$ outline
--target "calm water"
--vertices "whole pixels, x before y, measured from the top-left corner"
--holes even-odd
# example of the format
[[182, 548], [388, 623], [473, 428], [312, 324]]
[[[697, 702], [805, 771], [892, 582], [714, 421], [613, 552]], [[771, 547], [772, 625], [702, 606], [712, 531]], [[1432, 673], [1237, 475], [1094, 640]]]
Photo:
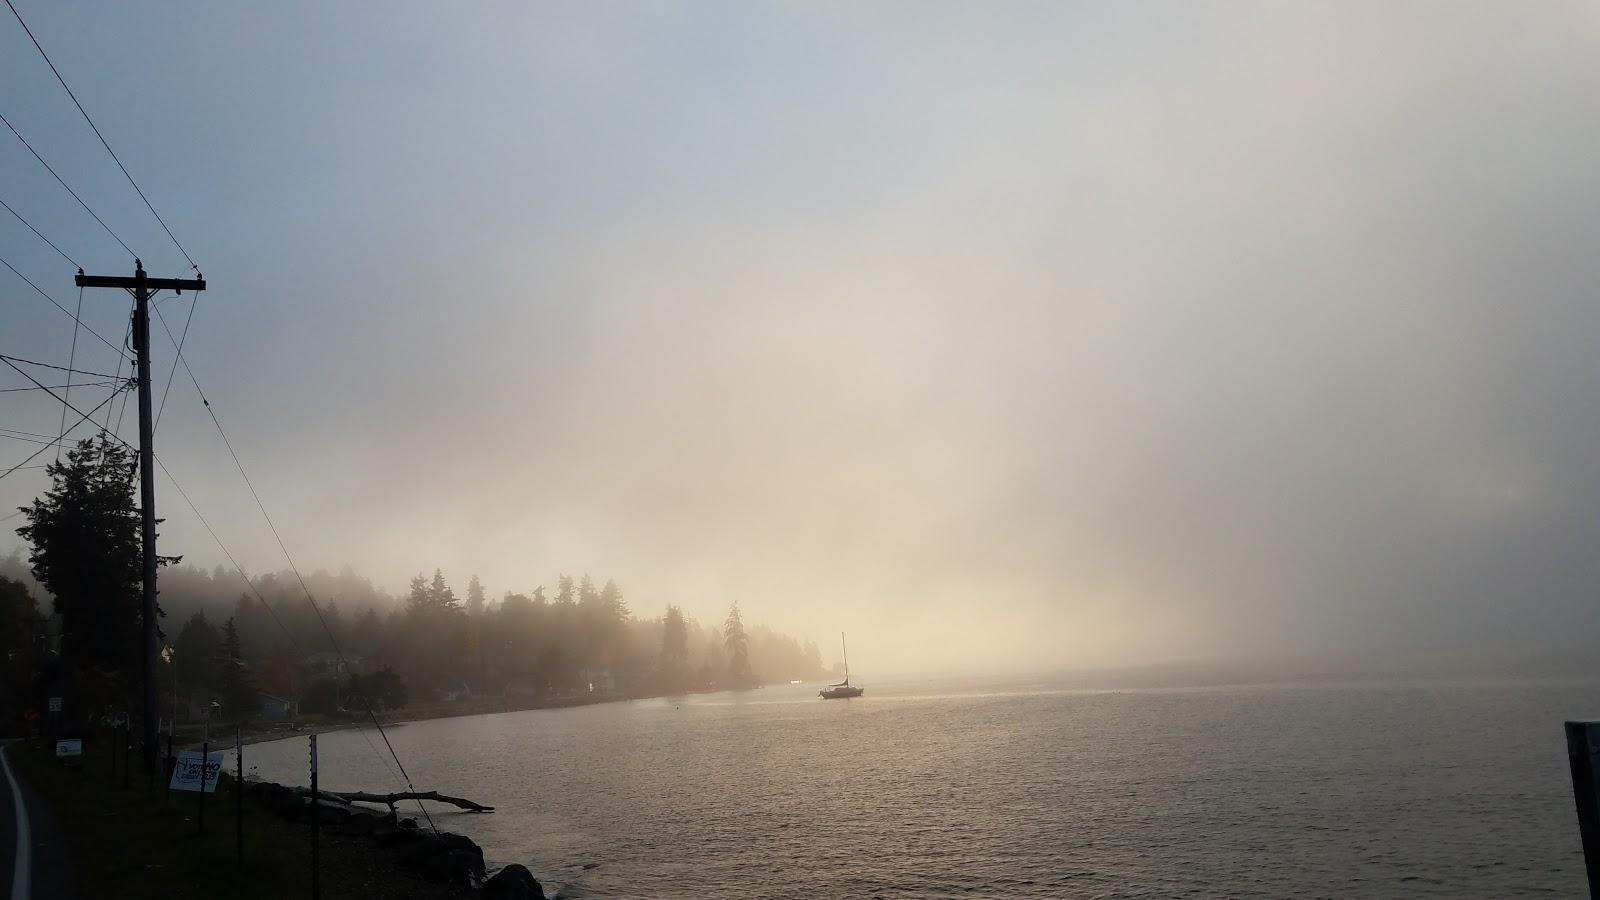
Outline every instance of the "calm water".
[[[1034, 688], [956, 695], [913, 685], [872, 687], [861, 700], [822, 702], [812, 686], [423, 722], [390, 729], [390, 737], [417, 785], [497, 805], [492, 816], [434, 810], [440, 828], [469, 834], [482, 845], [491, 867], [519, 861], [568, 897], [683, 897], [1313, 898], [1581, 896], [1585, 887], [1561, 722], [1600, 712], [1600, 685], [1524, 683], [1232, 688], [1117, 692], [1058, 692]], [[347, 732], [321, 736], [322, 784], [333, 789], [383, 789], [396, 784], [375, 735]], [[305, 783], [306, 740], [301, 738], [250, 748], [247, 764], [269, 779]]]

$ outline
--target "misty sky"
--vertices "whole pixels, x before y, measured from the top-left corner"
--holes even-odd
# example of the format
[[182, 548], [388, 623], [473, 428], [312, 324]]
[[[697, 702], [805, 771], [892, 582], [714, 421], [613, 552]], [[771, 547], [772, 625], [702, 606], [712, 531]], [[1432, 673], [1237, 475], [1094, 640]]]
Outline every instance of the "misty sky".
[[[441, 566], [460, 592], [476, 571], [494, 596], [574, 573], [617, 578], [641, 615], [673, 602], [710, 621], [738, 598], [750, 619], [829, 643], [847, 628], [859, 671], [951, 664], [1070, 666], [1374, 649], [1567, 646], [1600, 637], [1594, 596], [1600, 584], [1600, 302], [1600, 14], [1593, 5], [1485, 3], [212, 4], [17, 3], [48, 51], [208, 279], [185, 352], [302, 568], [350, 566], [398, 592], [411, 574]], [[0, 109], [158, 274], [182, 275], [183, 263], [12, 20], [0, 21]], [[248, 569], [273, 570], [283, 561], [181, 371], [159, 428], [158, 452]], [[124, 273], [132, 262], [7, 132], [0, 132], [0, 196], [93, 272]], [[72, 322], [0, 269], [0, 352], [63, 362]], [[6, 214], [0, 214], [0, 254], [71, 308], [73, 269]], [[163, 549], [209, 567], [224, 558], [162, 478]], [[0, 427], [53, 434], [60, 408], [29, 393], [0, 394]], [[115, 342], [125, 327], [126, 297], [89, 292], [84, 319]], [[42, 470], [0, 480], [3, 510], [38, 493]], [[78, 365], [109, 371], [112, 351], [82, 335]], [[157, 324], [158, 392], [173, 356]], [[0, 439], [7, 467], [34, 447]], [[159, 307], [177, 330], [188, 298]]]

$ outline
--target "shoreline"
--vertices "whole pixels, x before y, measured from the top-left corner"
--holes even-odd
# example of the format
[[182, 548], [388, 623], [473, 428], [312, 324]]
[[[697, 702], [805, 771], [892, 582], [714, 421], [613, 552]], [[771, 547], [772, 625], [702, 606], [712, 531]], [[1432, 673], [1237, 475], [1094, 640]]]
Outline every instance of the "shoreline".
[[[670, 694], [654, 694], [638, 696], [578, 696], [523, 704], [498, 701], [445, 701], [376, 714], [384, 730], [418, 722], [504, 713], [573, 708], [615, 703], [717, 693], [738, 690], [760, 690], [766, 685], [746, 689], [719, 688]], [[372, 728], [372, 719], [363, 717], [343, 717], [331, 720], [321, 714], [311, 714], [298, 721], [269, 723], [245, 723], [239, 742], [246, 746], [311, 735]], [[202, 746], [200, 726], [186, 724], [178, 729], [186, 734], [181, 738], [174, 736], [173, 749], [196, 750]], [[213, 732], [214, 749], [226, 751], [232, 748], [232, 726], [223, 723]]]

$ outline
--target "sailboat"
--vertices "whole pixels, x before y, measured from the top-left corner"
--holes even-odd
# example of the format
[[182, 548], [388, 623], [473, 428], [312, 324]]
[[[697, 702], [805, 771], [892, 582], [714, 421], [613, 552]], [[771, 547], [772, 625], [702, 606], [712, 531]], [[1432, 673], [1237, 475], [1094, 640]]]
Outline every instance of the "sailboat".
[[850, 685], [848, 665], [848, 657], [844, 633], [841, 631], [841, 647], [844, 661], [845, 677], [842, 682], [831, 685], [819, 692], [819, 696], [823, 699], [846, 699], [861, 696], [864, 692], [864, 688]]

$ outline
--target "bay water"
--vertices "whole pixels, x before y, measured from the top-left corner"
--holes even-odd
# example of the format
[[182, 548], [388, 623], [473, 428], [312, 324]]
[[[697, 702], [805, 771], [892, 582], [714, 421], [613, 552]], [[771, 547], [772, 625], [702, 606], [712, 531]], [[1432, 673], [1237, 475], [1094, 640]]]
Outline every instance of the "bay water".
[[[574, 898], [650, 897], [1339, 898], [1581, 896], [1586, 884], [1561, 722], [1600, 713], [1600, 683], [1570, 680], [1307, 684], [1128, 690], [1062, 690], [1043, 684], [994, 684], [983, 689], [927, 683], [872, 684], [859, 700], [820, 701], [811, 685], [424, 721], [388, 728], [388, 736], [417, 787], [494, 805], [495, 814], [476, 815], [429, 803], [437, 827], [469, 835], [482, 846], [491, 870], [514, 861], [528, 866], [551, 892]], [[402, 785], [380, 737], [369, 729], [320, 735], [321, 784], [329, 790], [396, 790]], [[299, 737], [247, 747], [246, 769], [264, 780], [306, 784], [307, 740]]]

